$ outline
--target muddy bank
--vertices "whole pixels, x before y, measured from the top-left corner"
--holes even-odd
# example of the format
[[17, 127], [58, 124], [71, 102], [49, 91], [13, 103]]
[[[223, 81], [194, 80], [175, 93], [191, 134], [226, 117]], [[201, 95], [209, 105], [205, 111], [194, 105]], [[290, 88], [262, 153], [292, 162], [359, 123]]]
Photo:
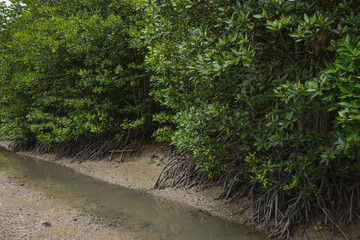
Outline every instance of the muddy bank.
[[[236, 222], [242, 222], [251, 215], [251, 209], [247, 208], [250, 203], [244, 200], [243, 202], [235, 204], [228, 204], [223, 200], [213, 200], [219, 193], [219, 189], [215, 187], [197, 192], [193, 189], [188, 190], [178, 189], [153, 190], [152, 188], [158, 175], [168, 161], [165, 150], [159, 145], [146, 146], [144, 150], [138, 157], [130, 157], [124, 158], [122, 163], [118, 162], [119, 156], [114, 154], [112, 162], [107, 158], [101, 161], [85, 161], [81, 163], [66, 158], [58, 159], [52, 154], [44, 154], [40, 156], [36, 156], [30, 152], [19, 152], [19, 154], [38, 158], [47, 161], [55, 162], [58, 164], [72, 168], [76, 171], [93, 177], [110, 183], [122, 186], [127, 188], [141, 190], [156, 196], [160, 196], [174, 201], [189, 205], [210, 213], [210, 214], [224, 218]], [[323, 227], [321, 221], [308, 229], [308, 239], [344, 239], [338, 234], [333, 234], [327, 227]], [[11, 142], [7, 141], [0, 141], [1, 146], [8, 148]], [[293, 239], [298, 239], [301, 237], [296, 237]]]
[[[219, 193], [219, 189], [215, 187], [213, 188], [197, 192], [193, 189], [188, 190], [174, 189], [152, 190], [154, 184], [159, 174], [167, 162], [166, 151], [159, 145], [154, 145], [150, 146], [146, 146], [140, 155], [136, 157], [123, 157], [123, 163], [118, 162], [118, 156], [114, 154], [110, 162], [107, 157], [101, 161], [91, 161], [77, 162], [69, 158], [56, 159], [53, 154], [36, 155], [31, 152], [16, 152], [21, 155], [35, 157], [42, 160], [56, 163], [73, 169], [76, 171], [103, 181], [128, 188], [138, 190], [144, 191], [153, 195], [159, 196], [192, 206], [208, 212], [213, 215], [237, 222], [243, 221], [245, 216], [239, 216], [238, 212], [242, 211], [244, 207], [248, 207], [248, 202], [241, 205], [230, 205], [221, 200], [213, 200]], [[0, 146], [10, 149], [11, 141], [0, 141]]]
[[26, 184], [20, 183], [14, 180], [0, 172], [0, 239], [49, 239], [47, 240], [58, 239], [123, 239], [123, 240], [136, 238], [135, 234], [122, 229], [120, 233], [118, 229], [103, 225], [90, 215], [79, 210], [72, 208], [64, 201], [47, 196], [42, 193], [27, 188]]

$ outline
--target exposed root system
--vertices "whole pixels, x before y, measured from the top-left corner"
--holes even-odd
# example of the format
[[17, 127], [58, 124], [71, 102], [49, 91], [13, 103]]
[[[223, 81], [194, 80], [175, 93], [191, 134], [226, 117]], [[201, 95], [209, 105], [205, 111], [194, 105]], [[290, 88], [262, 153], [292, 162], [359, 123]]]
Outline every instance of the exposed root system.
[[253, 216], [246, 221], [254, 227], [258, 227], [265, 231], [270, 232], [269, 236], [281, 239], [290, 239], [292, 227], [301, 224], [303, 227], [302, 236], [306, 235], [306, 231], [310, 222], [319, 217], [323, 218], [324, 225], [328, 225], [343, 235], [344, 239], [349, 239], [340, 226], [346, 226], [357, 220], [360, 220], [360, 179], [349, 178], [340, 180], [331, 174], [325, 175], [320, 179], [308, 179], [302, 184], [307, 191], [294, 190], [286, 191], [283, 190], [283, 185], [278, 184], [269, 189], [265, 189], [250, 180], [246, 177], [246, 173], [239, 170], [224, 172], [213, 177], [209, 178], [206, 173], [197, 169], [194, 162], [189, 159], [189, 153], [184, 153], [180, 154], [175, 154], [172, 160], [166, 165], [156, 181], [154, 188], [162, 189], [168, 187], [182, 187], [186, 189], [196, 186], [196, 190], [211, 185], [217, 185], [221, 187], [221, 192], [216, 199], [226, 199], [231, 202], [231, 201], [243, 199], [251, 199], [253, 203]]
[[[210, 178], [206, 173], [197, 168], [192, 158], [191, 152], [177, 152], [169, 148], [170, 160], [159, 175], [153, 188], [161, 189], [169, 187], [189, 189], [195, 187], [195, 191], [214, 185], [219, 186], [221, 190], [216, 199], [225, 199], [229, 202], [247, 199], [252, 201], [253, 215], [246, 221], [251, 225], [269, 232], [269, 236], [281, 239], [291, 239], [293, 225], [303, 225], [302, 235], [305, 237], [307, 228], [311, 222], [319, 218], [323, 219], [322, 224], [330, 226], [332, 230], [340, 232], [345, 239], [350, 239], [341, 228], [360, 220], [360, 180], [356, 174], [352, 174], [338, 176], [334, 173], [329, 172], [320, 177], [311, 177], [305, 176], [300, 188], [283, 191], [284, 186], [291, 181], [285, 177], [283, 182], [266, 189], [249, 179], [246, 166], [239, 167], [240, 163], [235, 161], [228, 164], [226, 169], [231, 170], [221, 172]], [[15, 151], [33, 149], [38, 155], [51, 150], [58, 157], [71, 157], [75, 160], [82, 161], [86, 159], [97, 160], [105, 158], [111, 160], [116, 159], [121, 163], [126, 155], [138, 155], [142, 149], [139, 144], [127, 141], [123, 143], [102, 140], [92, 141], [84, 139], [75, 143], [63, 143], [50, 146], [38, 143], [26, 142], [18, 142], [11, 148]]]
[[154, 188], [162, 189], [168, 187], [183, 187], [187, 189], [195, 186], [197, 190], [200, 186], [204, 186], [210, 181], [205, 172], [199, 171], [201, 170], [196, 169], [194, 161], [190, 161], [185, 157], [187, 153], [183, 153], [177, 157], [170, 160], [159, 175], [155, 183]]
[[100, 139], [96, 140], [83, 139], [76, 142], [55, 143], [50, 145], [37, 142], [17, 142], [12, 148], [14, 152], [23, 150], [27, 150], [31, 149], [36, 155], [40, 155], [45, 153], [50, 152], [55, 154], [56, 158], [67, 157], [73, 158], [73, 161], [95, 160], [95, 161], [106, 158], [108, 156], [110, 161], [117, 158], [119, 162], [123, 162], [124, 155], [131, 156], [135, 156], [139, 155], [142, 150], [139, 144], [127, 141], [122, 143], [114, 140], [104, 140]]

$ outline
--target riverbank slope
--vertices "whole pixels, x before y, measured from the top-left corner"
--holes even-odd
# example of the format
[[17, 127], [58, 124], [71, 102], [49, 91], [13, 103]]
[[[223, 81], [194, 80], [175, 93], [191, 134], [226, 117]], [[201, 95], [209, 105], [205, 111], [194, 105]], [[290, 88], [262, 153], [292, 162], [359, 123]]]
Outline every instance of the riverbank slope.
[[[243, 222], [251, 213], [251, 208], [248, 208], [250, 202], [246, 201], [234, 204], [229, 204], [224, 200], [213, 200], [218, 196], [220, 189], [216, 187], [209, 188], [198, 192], [193, 189], [188, 190], [167, 188], [162, 190], [152, 189], [158, 175], [169, 160], [166, 153], [166, 149], [159, 145], [153, 145], [145, 146], [139, 156], [123, 158], [121, 163], [118, 156], [114, 155], [112, 162], [107, 158], [101, 161], [86, 161], [80, 162], [67, 158], [56, 159], [54, 154], [50, 154], [36, 155], [29, 151], [17, 152], [22, 155], [34, 157], [46, 161], [50, 161], [73, 169], [76, 171], [103, 181], [121, 186], [146, 192], [150, 194], [188, 205], [222, 218], [239, 223]], [[308, 239], [343, 239], [338, 233], [334, 233], [326, 226], [322, 226], [321, 221], [308, 228]], [[0, 146], [8, 149], [12, 142], [2, 140]], [[293, 239], [300, 239], [301, 228], [299, 230]], [[356, 233], [349, 229], [350, 236], [357, 237]]]

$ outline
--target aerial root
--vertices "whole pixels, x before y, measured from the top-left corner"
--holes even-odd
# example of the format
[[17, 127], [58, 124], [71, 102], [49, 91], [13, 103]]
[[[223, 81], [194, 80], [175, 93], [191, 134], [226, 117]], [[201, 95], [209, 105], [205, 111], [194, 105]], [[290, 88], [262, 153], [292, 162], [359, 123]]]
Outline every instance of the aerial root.
[[[270, 232], [269, 237], [275, 237], [281, 239], [290, 239], [292, 226], [300, 224], [303, 224], [301, 235], [303, 236], [307, 235], [306, 231], [309, 224], [315, 217], [324, 216], [324, 225], [329, 225], [343, 235], [344, 239], [349, 239], [337, 222], [343, 221], [346, 225], [350, 224], [356, 220], [360, 220], [360, 180], [347, 175], [344, 180], [330, 174], [320, 177], [304, 180], [302, 184], [306, 189], [295, 189], [284, 191], [283, 188], [288, 181], [284, 177], [284, 183], [275, 185], [271, 188], [265, 189], [258, 184], [249, 180], [246, 172], [240, 170], [224, 172], [215, 176], [210, 179], [206, 173], [197, 169], [195, 163], [188, 158], [177, 155], [170, 160], [159, 175], [155, 183], [154, 188], [161, 189], [169, 187], [182, 187], [186, 189], [196, 187], [196, 190], [210, 186], [216, 185], [220, 187], [221, 191], [215, 199], [225, 199], [229, 202], [246, 198], [252, 201], [253, 215], [246, 222], [255, 227], [259, 227], [264, 230]], [[341, 216], [334, 215], [341, 212]], [[230, 169], [235, 169], [235, 167], [230, 167]], [[246, 207], [240, 213], [247, 209]]]
[[120, 153], [119, 162], [122, 162], [125, 155], [129, 152], [130, 156], [138, 156], [142, 150], [140, 146], [134, 142], [130, 143], [127, 141], [120, 143], [114, 140], [105, 140], [99, 139], [95, 140], [91, 139], [83, 139], [76, 142], [67, 142], [48, 144], [44, 144], [40, 142], [19, 141], [15, 143], [12, 149], [14, 152], [24, 150], [29, 150], [31, 149], [34, 154], [39, 155], [49, 152], [54, 153], [56, 158], [67, 157], [71, 157], [73, 162], [75, 161], [94, 160], [96, 161], [102, 159], [106, 156], [110, 154], [109, 160], [112, 161], [114, 153]]
[[183, 158], [179, 160], [184, 154], [172, 159], [168, 162], [159, 175], [154, 185], [154, 189], [163, 189], [167, 187], [174, 187], [176, 188], [183, 187], [186, 189], [188, 189], [195, 186], [197, 189], [201, 186], [204, 186], [209, 180], [206, 173], [203, 172], [196, 168], [196, 166], [194, 162]]
[[[324, 216], [324, 225], [329, 225], [343, 235], [344, 239], [350, 239], [339, 225], [339, 222], [342, 221], [349, 224], [356, 219], [359, 220], [359, 212], [360, 208], [359, 199], [359, 185], [358, 181], [353, 181], [353, 184], [346, 186], [339, 181], [336, 183], [334, 178], [329, 178], [323, 177], [319, 185], [322, 189], [316, 188], [315, 185], [311, 187], [312, 194], [302, 194], [306, 191], [293, 191], [292, 194], [286, 193], [278, 185], [262, 193], [257, 195], [253, 204], [254, 213], [252, 217], [248, 222], [254, 226], [261, 226], [263, 230], [270, 230], [270, 237], [276, 237], [280, 239], [289, 239], [291, 234], [291, 227], [296, 224], [303, 224], [303, 229], [300, 235], [304, 236], [310, 221], [316, 216]], [[340, 217], [335, 218], [335, 214], [343, 211], [346, 209], [345, 213]], [[329, 209], [334, 208], [335, 202], [341, 202], [337, 205], [337, 209], [330, 211]], [[308, 179], [309, 182], [317, 183], [316, 179]]]

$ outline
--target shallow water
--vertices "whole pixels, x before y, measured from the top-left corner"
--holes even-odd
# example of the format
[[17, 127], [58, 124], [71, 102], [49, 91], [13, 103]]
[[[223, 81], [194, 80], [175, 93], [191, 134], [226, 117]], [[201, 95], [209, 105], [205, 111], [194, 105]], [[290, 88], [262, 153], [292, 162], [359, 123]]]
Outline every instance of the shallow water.
[[232, 223], [209, 215], [188, 207], [165, 200], [162, 200], [136, 191], [130, 190], [100, 181], [90, 177], [77, 173], [71, 169], [49, 162], [38, 160], [33, 158], [20, 156], [0, 148], [0, 170], [13, 177], [30, 187], [43, 192], [53, 197], [65, 200], [70, 206], [82, 209], [90, 214], [92, 214], [97, 221], [108, 224], [114, 227], [124, 228], [136, 232], [140, 239], [165, 239], [169, 240], [204, 239], [208, 240], [215, 239], [231, 240], [235, 239], [248, 240], [258, 240], [267, 239], [263, 234], [248, 233], [248, 228], [242, 225]]

